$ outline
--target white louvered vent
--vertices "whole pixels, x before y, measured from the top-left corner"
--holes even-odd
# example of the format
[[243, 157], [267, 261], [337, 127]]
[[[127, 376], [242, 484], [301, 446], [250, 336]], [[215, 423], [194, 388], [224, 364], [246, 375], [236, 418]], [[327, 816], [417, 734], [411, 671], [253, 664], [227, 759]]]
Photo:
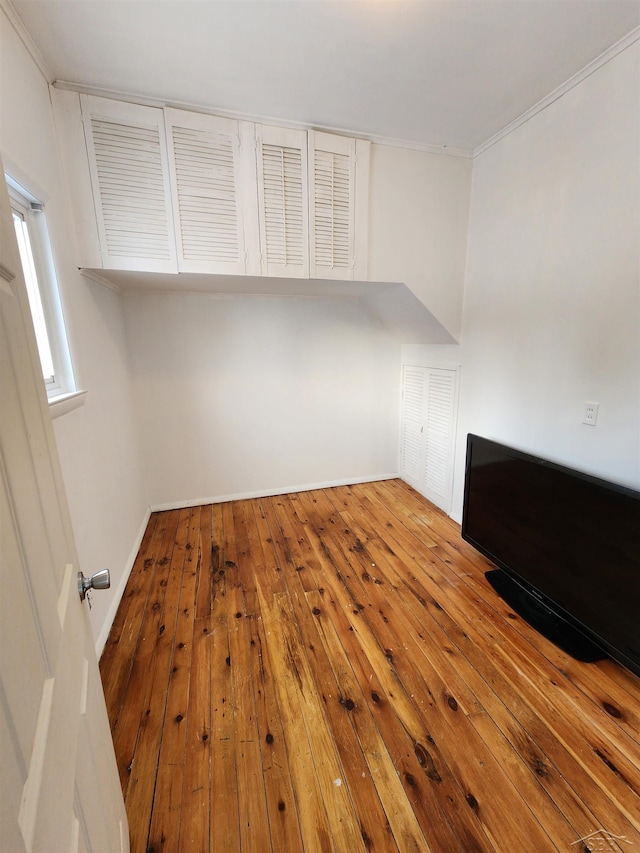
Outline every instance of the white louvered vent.
[[171, 251], [166, 208], [160, 133], [158, 127], [135, 126], [92, 116], [91, 127], [107, 254], [112, 257], [132, 257], [170, 261]]
[[428, 378], [426, 440], [426, 466], [424, 482], [425, 491], [445, 501], [449, 493], [451, 473], [451, 455], [453, 422], [455, 395], [455, 371], [440, 371], [430, 373]]
[[301, 150], [284, 146], [262, 143], [263, 192], [265, 248], [268, 263], [282, 265], [302, 265], [305, 261], [305, 213], [303, 199], [303, 167]]
[[316, 266], [349, 270], [351, 263], [351, 200], [352, 196], [351, 177], [351, 160], [349, 155], [316, 149], [314, 153], [314, 228], [315, 260]]
[[209, 261], [234, 262], [239, 260], [240, 246], [238, 223], [234, 139], [231, 133], [217, 133], [195, 128], [189, 128], [173, 125], [172, 132], [180, 234], [183, 258], [187, 261]]

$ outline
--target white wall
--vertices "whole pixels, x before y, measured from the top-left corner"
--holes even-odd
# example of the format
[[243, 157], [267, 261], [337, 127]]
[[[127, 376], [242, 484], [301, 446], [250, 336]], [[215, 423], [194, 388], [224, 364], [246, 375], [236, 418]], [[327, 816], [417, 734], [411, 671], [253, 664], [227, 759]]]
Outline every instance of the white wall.
[[[461, 516], [465, 435], [469, 430], [620, 483], [640, 486], [640, 277], [639, 232], [640, 214], [638, 90], [640, 48], [636, 43], [476, 159], [474, 165], [463, 325], [461, 405], [454, 516]], [[585, 400], [601, 404], [596, 428], [581, 424]]]
[[132, 413], [131, 392], [120, 295], [86, 281], [77, 272], [65, 183], [60, 164], [47, 82], [8, 22], [4, 11], [0, 11], [1, 42], [0, 145], [5, 165], [19, 181], [44, 201], [77, 383], [88, 392], [84, 406], [55, 419], [54, 425], [81, 569], [87, 575], [106, 566], [112, 571], [112, 589], [95, 595], [90, 618], [100, 652], [119, 588], [128, 572], [148, 506]]
[[[472, 161], [464, 158], [373, 144], [371, 154], [369, 251], [369, 279], [375, 281], [398, 281], [404, 283], [423, 303], [451, 336], [451, 342], [460, 340]], [[448, 337], [442, 337], [433, 343], [440, 343]]]
[[355, 299], [332, 299], [242, 296], [222, 297], [211, 294], [142, 293], [131, 291], [124, 294], [128, 337], [145, 467], [152, 506], [263, 492], [275, 493], [313, 484], [381, 477], [397, 471], [400, 346]]

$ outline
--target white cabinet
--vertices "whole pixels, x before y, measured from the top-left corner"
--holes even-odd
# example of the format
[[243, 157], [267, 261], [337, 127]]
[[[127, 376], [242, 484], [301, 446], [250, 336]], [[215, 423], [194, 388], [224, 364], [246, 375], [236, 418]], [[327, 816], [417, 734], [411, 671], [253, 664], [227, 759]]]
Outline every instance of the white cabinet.
[[316, 131], [299, 131], [256, 125], [259, 208], [263, 275], [309, 277], [321, 279], [367, 280], [368, 197], [370, 142]]
[[400, 471], [402, 478], [422, 494], [446, 512], [450, 512], [452, 491], [454, 442], [457, 408], [457, 370], [405, 365], [403, 372], [400, 462]]
[[169, 272], [175, 272], [177, 268], [172, 212], [168, 157], [162, 110], [108, 99], [82, 95], [81, 102], [91, 181], [103, 268]]
[[311, 253], [310, 274], [312, 278], [367, 280], [368, 229], [368, 199], [370, 142], [314, 131], [309, 131], [309, 176]]
[[[331, 134], [262, 125], [178, 109], [149, 107], [106, 98], [55, 92], [54, 101], [76, 215], [83, 266], [136, 271], [202, 273], [349, 280], [367, 279], [368, 198], [370, 142]], [[86, 220], [87, 196], [92, 197], [96, 227]]]
[[255, 179], [253, 124], [175, 109], [164, 109], [179, 271], [227, 274], [259, 273], [257, 210], [254, 187]]

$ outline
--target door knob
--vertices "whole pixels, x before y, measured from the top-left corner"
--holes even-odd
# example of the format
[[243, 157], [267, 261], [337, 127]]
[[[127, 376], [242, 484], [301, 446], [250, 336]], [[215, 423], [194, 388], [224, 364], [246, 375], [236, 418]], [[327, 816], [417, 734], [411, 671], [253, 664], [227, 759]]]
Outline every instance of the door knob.
[[78, 572], [77, 578], [78, 580], [78, 590], [81, 601], [84, 601], [88, 591], [91, 589], [101, 590], [110, 588], [110, 574], [109, 569], [104, 569], [95, 573], [89, 578], [85, 577], [82, 572]]

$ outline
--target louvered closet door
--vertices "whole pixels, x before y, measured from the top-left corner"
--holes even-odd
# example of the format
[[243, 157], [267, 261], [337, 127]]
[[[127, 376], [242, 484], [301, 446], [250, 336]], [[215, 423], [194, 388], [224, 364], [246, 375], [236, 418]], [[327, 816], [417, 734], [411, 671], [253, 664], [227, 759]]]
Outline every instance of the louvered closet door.
[[427, 376], [425, 441], [425, 468], [422, 492], [430, 500], [448, 513], [451, 507], [451, 498], [453, 471], [454, 432], [456, 408], [456, 371], [429, 369]]
[[253, 124], [166, 108], [165, 112], [170, 162], [179, 270], [185, 272], [240, 274], [258, 271], [251, 265], [248, 248], [253, 244], [256, 258], [258, 249], [257, 207], [250, 199], [249, 182], [255, 183]]
[[290, 277], [309, 277], [307, 158], [307, 132], [267, 126], [257, 126], [257, 163], [261, 253], [261, 269], [263, 275]]
[[318, 278], [353, 280], [366, 280], [367, 253], [369, 142], [319, 132], [309, 131], [309, 141], [310, 251], [311, 277]]
[[457, 403], [457, 370], [404, 366], [403, 383], [400, 463], [401, 476], [422, 494], [446, 512], [450, 512], [453, 474], [453, 456]]
[[177, 268], [172, 219], [168, 162], [162, 110], [89, 96], [81, 96], [82, 109], [101, 250], [103, 268], [167, 272], [175, 272]]
[[425, 459], [424, 420], [426, 393], [426, 373], [425, 368], [405, 366], [403, 376], [402, 401], [401, 452], [401, 463], [400, 468], [403, 479], [421, 492], [424, 477]]

